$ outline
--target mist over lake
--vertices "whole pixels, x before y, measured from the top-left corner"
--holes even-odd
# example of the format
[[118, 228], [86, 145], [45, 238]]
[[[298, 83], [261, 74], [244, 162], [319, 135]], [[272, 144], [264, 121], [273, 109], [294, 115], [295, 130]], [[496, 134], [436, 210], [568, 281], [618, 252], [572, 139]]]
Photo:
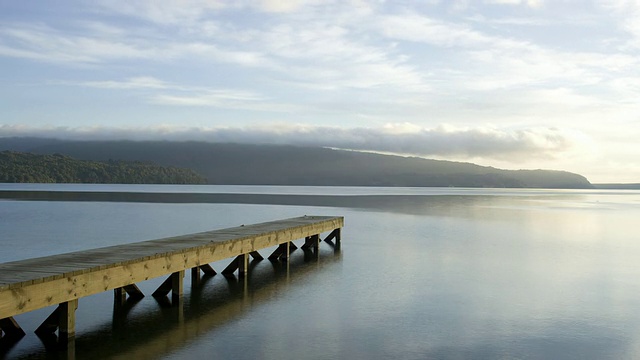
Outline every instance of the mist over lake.
[[[640, 192], [619, 190], [520, 190], [486, 189], [317, 187], [92, 185], [0, 184], [0, 262], [36, 257], [306, 215], [333, 215], [346, 217], [339, 251], [323, 243], [317, 257], [305, 257], [301, 250], [292, 253], [289, 267], [267, 261], [254, 263], [246, 284], [219, 275], [206, 279], [202, 286], [193, 287], [185, 276], [184, 314], [163, 306], [150, 295], [115, 316], [112, 291], [80, 299], [77, 315], [76, 358], [119, 358], [360, 359], [467, 359], [523, 358], [530, 359], [608, 359], [640, 357], [640, 247], [636, 225], [640, 214]], [[11, 359], [48, 357], [44, 344], [32, 332], [52, 311], [51, 307], [15, 317], [28, 335], [3, 354]], [[149, 295], [163, 279], [153, 279], [138, 285]], [[211, 264], [218, 271], [229, 261]]]

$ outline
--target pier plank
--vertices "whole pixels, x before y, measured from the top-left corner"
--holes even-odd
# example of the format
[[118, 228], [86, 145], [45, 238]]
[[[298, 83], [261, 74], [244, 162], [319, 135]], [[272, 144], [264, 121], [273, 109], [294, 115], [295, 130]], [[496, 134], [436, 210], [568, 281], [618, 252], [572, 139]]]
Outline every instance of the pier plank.
[[330, 232], [343, 227], [344, 217], [320, 216], [304, 216], [295, 218], [178, 236], [129, 244], [116, 245], [102, 248], [16, 261], [0, 264], [0, 319], [9, 317], [48, 306], [74, 301], [82, 297], [131, 285], [148, 279], [164, 276], [225, 259], [244, 256], [245, 261], [249, 253], [270, 247], [288, 245], [291, 241]]

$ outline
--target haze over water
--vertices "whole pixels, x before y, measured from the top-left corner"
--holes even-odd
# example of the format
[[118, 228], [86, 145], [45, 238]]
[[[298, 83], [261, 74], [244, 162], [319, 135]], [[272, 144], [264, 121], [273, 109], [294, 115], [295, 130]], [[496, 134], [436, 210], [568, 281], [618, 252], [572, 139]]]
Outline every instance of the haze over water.
[[[481, 189], [273, 187], [198, 187], [54, 185], [0, 185], [0, 190], [12, 189], [84, 191], [147, 192], [159, 202], [0, 200], [1, 262], [306, 215], [337, 215], [346, 217], [340, 252], [323, 243], [318, 257], [305, 258], [301, 251], [293, 252], [289, 268], [266, 261], [256, 263], [246, 285], [217, 275], [194, 289], [186, 276], [184, 313], [160, 306], [150, 295], [130, 308], [127, 314], [114, 315], [111, 291], [80, 300], [77, 316], [76, 357], [81, 358], [108, 358], [371, 359], [469, 359], [521, 358], [526, 359], [609, 359], [640, 357], [640, 248], [636, 226], [640, 213], [640, 192], [590, 190], [568, 191]], [[32, 331], [47, 317], [50, 308], [15, 317], [28, 334], [6, 354], [6, 358], [46, 357], [45, 348]], [[208, 193], [210, 203], [168, 202], [161, 193]], [[163, 279], [138, 284], [148, 296]], [[221, 271], [228, 261], [212, 264]], [[275, 196], [254, 195], [255, 205], [247, 194], [269, 194]], [[220, 197], [212, 194], [240, 194], [246, 195]]]

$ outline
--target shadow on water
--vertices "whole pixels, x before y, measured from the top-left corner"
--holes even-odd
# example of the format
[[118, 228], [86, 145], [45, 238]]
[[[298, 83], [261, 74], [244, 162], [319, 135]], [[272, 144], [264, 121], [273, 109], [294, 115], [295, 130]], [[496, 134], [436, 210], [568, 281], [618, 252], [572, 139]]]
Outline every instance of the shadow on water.
[[[93, 359], [97, 358], [124, 359], [155, 359], [177, 350], [220, 327], [237, 320], [248, 312], [268, 303], [295, 287], [304, 284], [301, 280], [313, 273], [341, 261], [342, 257], [339, 244], [329, 243], [331, 249], [326, 249], [327, 243], [319, 251], [300, 249], [292, 252], [289, 262], [265, 260], [259, 261], [254, 260], [250, 265], [252, 269], [245, 278], [220, 275], [212, 276], [204, 275], [200, 280], [185, 282], [185, 293], [182, 299], [173, 305], [168, 298], [155, 299], [157, 306], [155, 310], [145, 309], [144, 313], [137, 312], [133, 314], [139, 300], [128, 299], [124, 304], [114, 304], [112, 322], [94, 326], [91, 331], [77, 333], [74, 341], [70, 342], [68, 347], [59, 345], [56, 341], [55, 335], [49, 338], [41, 338], [44, 347], [16, 358], [23, 359], [43, 358], [48, 359]], [[95, 311], [110, 311], [107, 309], [99, 309]]]

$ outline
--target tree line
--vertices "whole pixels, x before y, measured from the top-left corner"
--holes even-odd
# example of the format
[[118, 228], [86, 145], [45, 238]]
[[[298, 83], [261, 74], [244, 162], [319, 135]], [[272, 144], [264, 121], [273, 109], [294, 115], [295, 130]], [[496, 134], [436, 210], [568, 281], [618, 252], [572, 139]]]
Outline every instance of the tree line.
[[61, 153], [79, 159], [93, 161], [107, 161], [112, 158], [127, 161], [147, 161], [163, 166], [171, 166], [191, 169], [206, 178], [209, 184], [240, 185], [276, 185], [347, 186], [462, 187], [527, 188], [594, 188], [584, 176], [564, 171], [536, 170], [507, 170], [467, 163], [322, 148], [282, 145], [156, 141], [79, 141], [31, 138], [0, 138], [0, 150], [7, 150], [47, 154]]
[[163, 167], [150, 162], [113, 160], [103, 161], [96, 161], [78, 160], [61, 154], [43, 155], [10, 151], [1, 151], [0, 156], [0, 182], [9, 183], [93, 183], [116, 184], [206, 184], [206, 179], [193, 170], [175, 167]]

